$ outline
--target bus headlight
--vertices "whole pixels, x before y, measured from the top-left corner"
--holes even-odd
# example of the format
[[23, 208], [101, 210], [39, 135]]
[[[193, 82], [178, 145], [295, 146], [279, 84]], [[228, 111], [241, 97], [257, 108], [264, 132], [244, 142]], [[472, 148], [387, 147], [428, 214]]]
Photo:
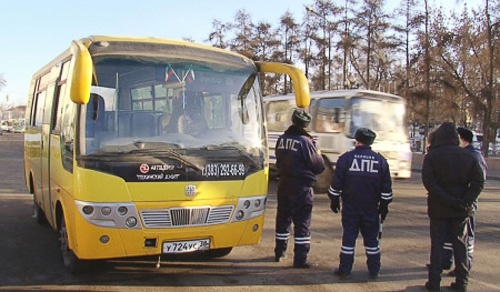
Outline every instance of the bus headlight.
[[136, 226], [138, 221], [137, 222], [137, 218], [133, 217], [128, 217], [125, 222], [125, 225], [126, 223], [127, 227], [132, 228]]
[[263, 202], [259, 199], [255, 200], [254, 206], [257, 208], [259, 208], [262, 203]]
[[94, 208], [91, 206], [87, 205], [82, 207], [82, 212], [86, 215], [90, 215], [94, 212]]
[[75, 200], [75, 203], [82, 217], [88, 222], [97, 226], [112, 228], [142, 228], [138, 221], [139, 216], [136, 208], [133, 203], [102, 203], [86, 202]]
[[236, 221], [249, 220], [256, 217], [260, 216], [264, 213], [266, 205], [266, 201], [267, 197], [265, 196], [260, 196], [258, 197], [240, 198], [232, 221]]
[[106, 206], [101, 209], [101, 213], [106, 216], [110, 215], [111, 213], [111, 208], [107, 206]]
[[118, 209], [118, 214], [122, 216], [126, 215], [128, 211], [127, 207], [123, 206], [120, 206]]
[[244, 214], [246, 214], [241, 210], [239, 210], [236, 212], [235, 219], [239, 221], [243, 219], [244, 218]]

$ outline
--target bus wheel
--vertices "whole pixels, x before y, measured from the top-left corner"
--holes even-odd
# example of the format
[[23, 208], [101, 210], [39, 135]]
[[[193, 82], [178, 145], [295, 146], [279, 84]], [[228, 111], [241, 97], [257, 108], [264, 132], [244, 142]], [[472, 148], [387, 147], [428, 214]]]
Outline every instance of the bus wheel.
[[60, 249], [62, 253], [62, 257], [64, 266], [69, 272], [73, 274], [81, 272], [85, 269], [85, 265], [84, 261], [80, 260], [69, 247], [69, 242], [66, 224], [63, 216], [61, 222], [59, 232]]
[[317, 176], [317, 180], [314, 186], [314, 192], [317, 193], [326, 193], [328, 190], [330, 186], [333, 176], [333, 170], [331, 166], [326, 166], [325, 170], [320, 174]]
[[227, 255], [232, 251], [232, 247], [227, 248], [213, 249], [204, 252], [204, 255], [210, 258], [216, 258], [223, 257]]
[[33, 213], [32, 218], [34, 218], [35, 219], [37, 223], [41, 224], [45, 223], [45, 215], [43, 211], [40, 207], [36, 201], [35, 193], [34, 195], [33, 193]]

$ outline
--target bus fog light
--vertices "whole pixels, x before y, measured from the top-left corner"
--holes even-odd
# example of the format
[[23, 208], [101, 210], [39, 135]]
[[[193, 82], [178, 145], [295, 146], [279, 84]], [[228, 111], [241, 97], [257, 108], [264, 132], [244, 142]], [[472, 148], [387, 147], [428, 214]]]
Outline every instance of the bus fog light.
[[238, 220], [240, 220], [244, 218], [244, 212], [240, 210], [236, 213], [235, 218]]
[[94, 208], [91, 206], [87, 205], [88, 206], [84, 206], [82, 209], [83, 213], [86, 215], [90, 215], [94, 212]]
[[101, 209], [101, 213], [106, 216], [110, 215], [111, 213], [111, 208], [107, 206], [106, 206]]
[[102, 235], [99, 239], [100, 242], [104, 244], [108, 243], [110, 239], [109, 236], [105, 235]]
[[123, 216], [127, 214], [128, 212], [128, 211], [127, 207], [123, 206], [120, 206], [118, 209], [118, 211], [119, 215]]
[[259, 226], [260, 225], [257, 224], [253, 225], [252, 230], [254, 232], [255, 232], [259, 230]]
[[125, 223], [127, 227], [131, 228], [137, 225], [137, 218], [133, 217], [129, 217], [127, 218]]

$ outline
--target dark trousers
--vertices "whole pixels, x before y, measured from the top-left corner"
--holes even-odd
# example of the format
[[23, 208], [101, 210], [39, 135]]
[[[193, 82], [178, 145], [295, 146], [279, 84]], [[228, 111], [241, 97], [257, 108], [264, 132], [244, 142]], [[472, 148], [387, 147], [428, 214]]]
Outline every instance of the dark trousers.
[[379, 274], [381, 263], [381, 255], [378, 236], [380, 225], [378, 213], [377, 209], [366, 211], [360, 211], [344, 205], [342, 211], [342, 225], [343, 229], [342, 244], [340, 255], [340, 261], [339, 270], [343, 273], [350, 274], [353, 266], [355, 249], [355, 244], [359, 233], [361, 232], [367, 258], [367, 265], [370, 274]]
[[428, 278], [432, 285], [439, 285], [441, 280], [441, 276], [443, 264], [443, 246], [449, 233], [451, 235], [451, 240], [456, 268], [456, 278], [455, 282], [460, 285], [468, 285], [469, 269], [469, 262], [467, 244], [467, 225], [469, 218], [465, 217], [466, 218], [430, 218], [430, 231], [431, 243], [430, 264]]
[[[474, 215], [469, 217], [467, 225], [467, 236], [468, 234], [467, 243], [469, 263], [469, 270], [472, 269], [474, 255], [475, 235], [475, 212], [477, 209], [477, 201], [473, 205]], [[443, 269], [449, 269], [453, 264], [453, 256], [452, 237], [449, 232], [445, 243], [443, 247]]]
[[278, 202], [276, 220], [276, 229], [275, 256], [281, 257], [286, 251], [292, 223], [294, 228], [294, 263], [299, 264], [306, 263], [308, 254], [310, 250], [310, 228], [314, 194], [312, 189], [309, 185], [301, 183], [298, 181], [288, 181], [280, 180], [277, 194], [278, 198]]

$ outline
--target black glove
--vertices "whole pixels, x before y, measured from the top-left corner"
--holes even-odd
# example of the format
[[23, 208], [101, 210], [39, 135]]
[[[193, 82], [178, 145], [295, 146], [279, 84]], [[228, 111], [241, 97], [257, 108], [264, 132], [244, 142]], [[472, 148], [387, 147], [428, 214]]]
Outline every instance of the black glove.
[[459, 199], [456, 199], [451, 202], [451, 207], [459, 211], [463, 211], [468, 213], [470, 208], [469, 207], [467, 203], [463, 200]]
[[330, 206], [331, 210], [335, 213], [338, 213], [340, 208], [340, 198], [338, 197], [333, 197], [331, 200], [331, 204]]
[[388, 203], [381, 201], [379, 205], [378, 212], [380, 215], [380, 217], [382, 222], [385, 221], [386, 217], [389, 212], [388, 207]]

